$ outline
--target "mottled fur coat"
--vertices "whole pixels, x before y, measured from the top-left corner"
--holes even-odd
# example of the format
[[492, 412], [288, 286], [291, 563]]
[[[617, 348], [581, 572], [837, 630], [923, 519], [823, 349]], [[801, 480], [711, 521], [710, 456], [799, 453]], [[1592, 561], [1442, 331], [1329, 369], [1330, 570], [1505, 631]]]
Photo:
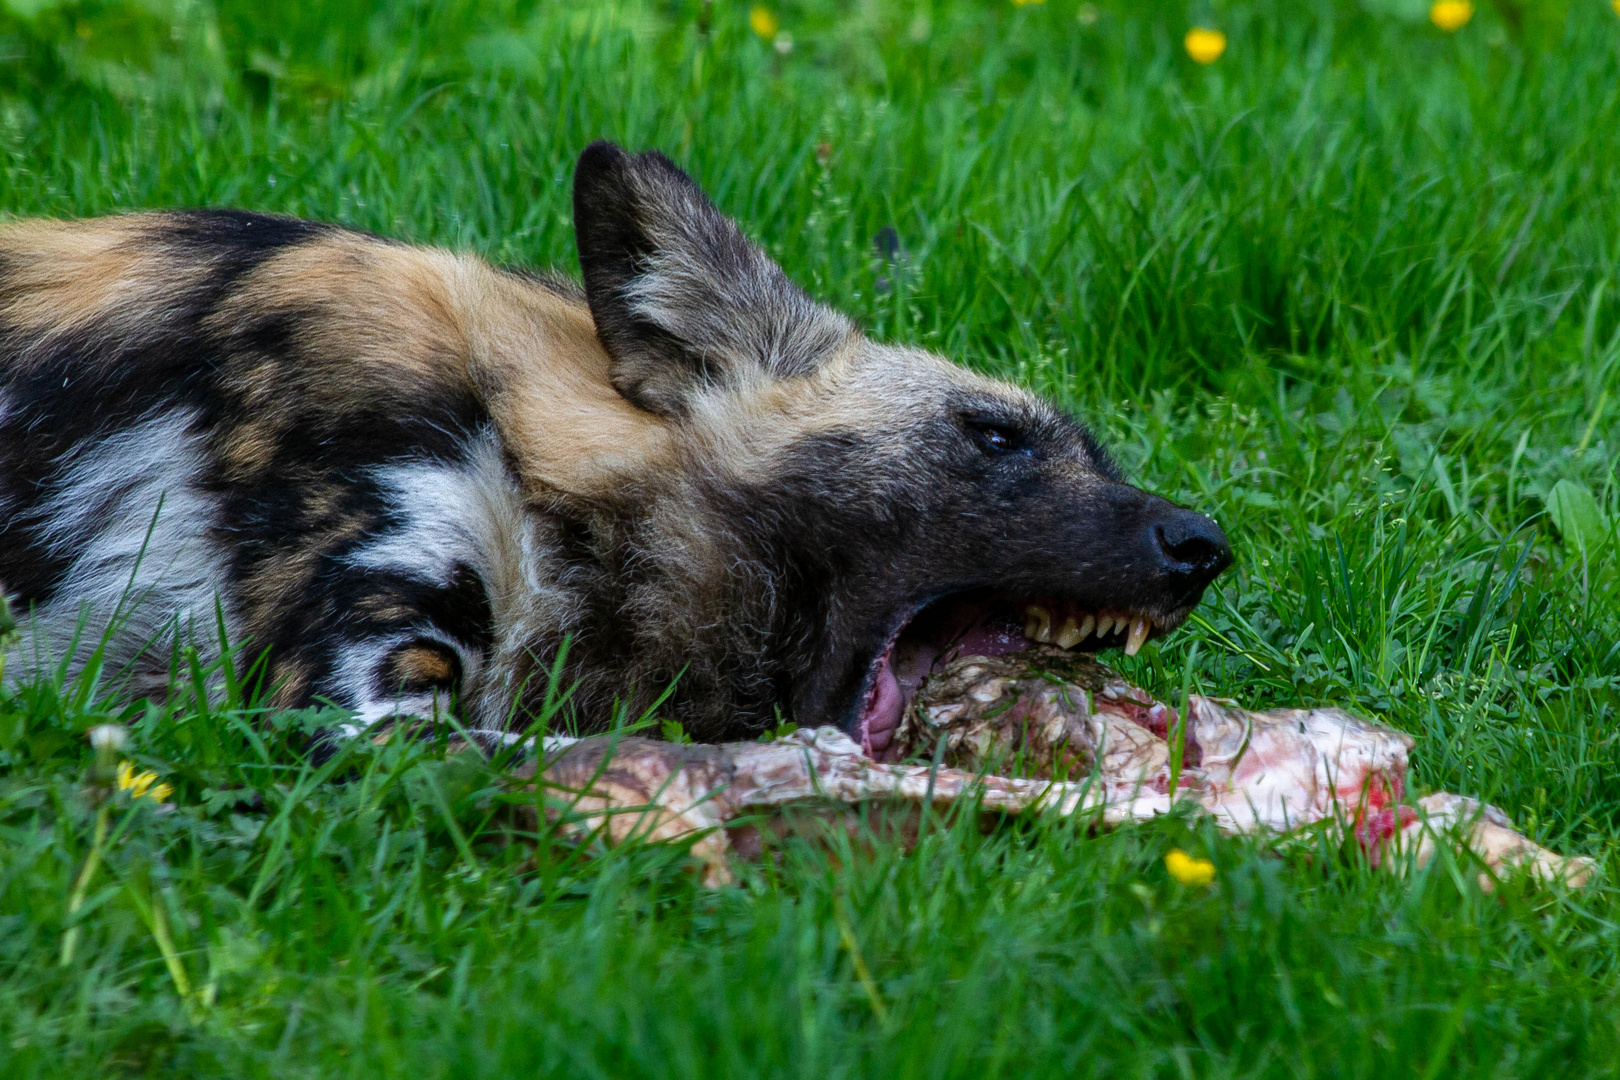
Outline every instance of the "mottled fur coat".
[[840, 725], [881, 754], [921, 673], [961, 649], [1004, 650], [1034, 639], [1087, 648], [1134, 645], [1179, 623], [1231, 554], [1211, 521], [1128, 485], [1086, 430], [1045, 401], [914, 348], [872, 343], [848, 319], [810, 299], [666, 158], [595, 143], [578, 161], [573, 205], [584, 285], [322, 224], [230, 211], [147, 213], [80, 222], [23, 221], [0, 227], [0, 578], [24, 629], [7, 677], [59, 662], [77, 666], [105, 639], [108, 671], [124, 673], [135, 693], [162, 693], [176, 640], [218, 649], [217, 612], [233, 644], [265, 657], [273, 701], [290, 706], [328, 700], [366, 722], [452, 710], [471, 728], [520, 726], [558, 661], [574, 719], [585, 729], [608, 722], [617, 703], [638, 710], [674, 685], [664, 709], [699, 740], [748, 735], [786, 719]]

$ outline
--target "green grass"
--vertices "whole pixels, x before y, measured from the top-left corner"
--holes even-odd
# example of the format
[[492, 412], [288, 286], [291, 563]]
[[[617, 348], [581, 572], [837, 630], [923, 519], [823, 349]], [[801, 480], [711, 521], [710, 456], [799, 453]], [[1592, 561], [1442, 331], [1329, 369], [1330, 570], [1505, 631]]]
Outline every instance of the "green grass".
[[[1450, 863], [1402, 878], [1378, 873], [1323, 840], [1279, 851], [1180, 819], [1095, 837], [1058, 821], [981, 834], [962, 820], [940, 822], [915, 850], [794, 848], [725, 891], [701, 891], [678, 850], [632, 849], [596, 857], [514, 835], [494, 772], [427, 747], [362, 749], [318, 767], [299, 748], [309, 715], [265, 716], [198, 690], [223, 673], [197, 672], [166, 706], [129, 705], [92, 686], [45, 683], [0, 691], [0, 1075], [373, 1076], [1613, 1076], [1620, 1073], [1620, 586], [1614, 557], [1620, 504], [1620, 22], [1606, 1], [1499, 0], [1447, 37], [1409, 0], [1104, 5], [1088, 26], [1071, 0], [1018, 7], [1000, 0], [812, 0], [776, 9], [795, 46], [785, 56], [751, 33], [745, 4], [147, 2], [65, 5], [30, 2], [0, 16], [0, 208], [17, 215], [98, 213], [143, 206], [225, 204], [304, 214], [532, 264], [572, 265], [568, 178], [575, 153], [598, 134], [671, 152], [801, 280], [884, 337], [919, 342], [1047, 392], [1096, 422], [1143, 484], [1217, 514], [1239, 557], [1189, 628], [1122, 667], [1149, 688], [1175, 693], [1191, 647], [1199, 686], [1256, 704], [1332, 701], [1380, 715], [1416, 736], [1415, 782], [1494, 800], [1549, 846], [1599, 857], [1606, 874], [1583, 893], [1510, 886], [1486, 898]], [[94, 833], [84, 730], [110, 716], [132, 724], [134, 757], [175, 785], [175, 812], [115, 811], [107, 858], [87, 888], [73, 962], [59, 965], [70, 895]], [[1167, 878], [1160, 859], [1175, 844], [1212, 856], [1217, 886], [1189, 892]], [[1194, 66], [1178, 44], [1193, 21], [1224, 28], [1232, 44], [1212, 68]], [[874, 240], [887, 225], [902, 245], [891, 266]]]

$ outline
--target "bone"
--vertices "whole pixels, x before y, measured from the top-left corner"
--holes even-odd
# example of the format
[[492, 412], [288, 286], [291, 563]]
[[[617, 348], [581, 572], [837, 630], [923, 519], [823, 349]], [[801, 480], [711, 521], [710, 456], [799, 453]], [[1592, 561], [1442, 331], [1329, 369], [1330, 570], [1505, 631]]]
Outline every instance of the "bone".
[[708, 885], [729, 883], [738, 822], [807, 808], [825, 818], [864, 804], [903, 808], [970, 806], [993, 814], [1086, 814], [1099, 827], [1115, 827], [1164, 815], [1178, 802], [1190, 802], [1229, 834], [1281, 835], [1328, 820], [1360, 841], [1372, 864], [1394, 870], [1427, 865], [1442, 848], [1477, 860], [1481, 888], [1518, 872], [1579, 888], [1595, 873], [1593, 860], [1549, 852], [1515, 830], [1503, 811], [1464, 796], [1441, 792], [1405, 802], [1411, 736], [1335, 708], [1248, 711], [1229, 700], [1191, 695], [1180, 772], [1171, 767], [1177, 713], [1091, 658], [1048, 647], [995, 658], [963, 657], [923, 681], [894, 738], [909, 764], [879, 764], [836, 728], [801, 730], [774, 742], [692, 746], [605, 735], [558, 747], [520, 776], [543, 775], [545, 816], [565, 834], [617, 844], [633, 839], [690, 841]]

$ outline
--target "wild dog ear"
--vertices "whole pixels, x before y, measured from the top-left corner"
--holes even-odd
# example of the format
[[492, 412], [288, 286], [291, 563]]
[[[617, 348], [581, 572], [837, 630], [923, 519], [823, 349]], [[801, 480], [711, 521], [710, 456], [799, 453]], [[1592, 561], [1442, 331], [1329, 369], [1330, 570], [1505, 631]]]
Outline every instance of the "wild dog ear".
[[582, 153], [575, 171], [574, 202], [576, 240], [589, 304], [600, 340], [613, 360], [612, 383], [629, 400], [657, 414], [680, 416], [694, 393], [746, 377], [750, 369], [781, 378], [808, 374], [854, 330], [846, 318], [812, 301], [737, 225], [718, 211], [691, 178], [657, 151], [631, 155], [612, 143], [597, 140]]

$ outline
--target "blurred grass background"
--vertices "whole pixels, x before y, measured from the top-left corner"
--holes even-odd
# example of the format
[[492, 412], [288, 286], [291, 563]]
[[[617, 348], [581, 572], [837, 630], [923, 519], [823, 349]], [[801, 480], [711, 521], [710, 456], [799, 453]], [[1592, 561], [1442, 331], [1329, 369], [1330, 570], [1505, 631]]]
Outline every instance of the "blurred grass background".
[[[1141, 483], [1217, 515], [1240, 559], [1190, 627], [1121, 667], [1152, 690], [1176, 693], [1190, 652], [1198, 686], [1255, 704], [1333, 701], [1378, 714], [1417, 736], [1416, 783], [1492, 799], [1547, 845], [1602, 858], [1608, 877], [1580, 895], [1514, 887], [1485, 899], [1456, 866], [1394, 879], [1323, 843], [1278, 851], [1177, 821], [1101, 838], [1046, 823], [986, 836], [946, 822], [916, 852], [800, 849], [720, 895], [697, 891], [676, 852], [632, 851], [586, 863], [561, 846], [521, 842], [495, 811], [496, 777], [427, 748], [353, 751], [360, 780], [337, 785], [299, 749], [309, 716], [262, 717], [205, 671], [162, 707], [52, 682], [0, 690], [0, 1074], [23, 1075], [930, 1075], [1614, 1076], [1619, 1071], [1620, 585], [1615, 566], [1620, 343], [1620, 15], [1607, 0], [1496, 0], [1451, 34], [1410, 0], [1103, 3], [936, 0], [744, 4], [700, 1], [607, 4], [7, 0], [0, 10], [0, 212], [67, 216], [171, 205], [230, 205], [300, 214], [534, 265], [573, 267], [568, 178], [578, 149], [598, 135], [672, 154], [804, 284], [887, 338], [919, 342], [1052, 395], [1097, 424]], [[79, 960], [57, 964], [69, 893], [93, 832], [83, 731], [109, 717], [132, 725], [136, 759], [175, 785], [175, 812], [130, 809], [80, 924]], [[1188, 891], [1167, 880], [1158, 859], [1174, 843], [1213, 855], [1221, 871], [1214, 891]], [[1225, 55], [1203, 67], [1181, 45], [1194, 24], [1226, 33]]]

